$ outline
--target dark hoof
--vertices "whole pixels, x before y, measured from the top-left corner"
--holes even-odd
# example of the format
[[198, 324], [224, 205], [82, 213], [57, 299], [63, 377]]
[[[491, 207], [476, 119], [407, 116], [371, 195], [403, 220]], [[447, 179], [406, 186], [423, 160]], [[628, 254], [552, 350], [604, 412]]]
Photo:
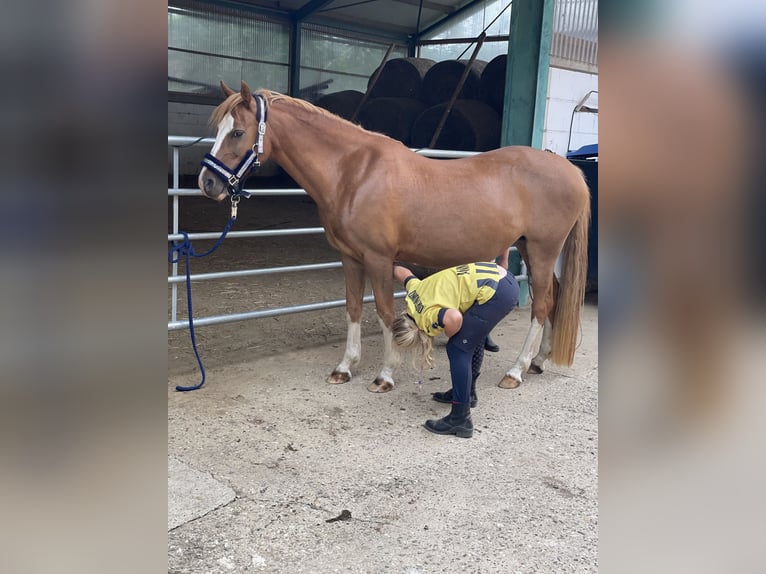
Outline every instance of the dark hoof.
[[394, 383], [378, 378], [372, 383], [367, 387], [367, 390], [374, 393], [385, 393], [391, 391], [394, 387]]
[[331, 384], [343, 384], [349, 382], [351, 379], [351, 374], [348, 372], [343, 372], [335, 370], [331, 374], [326, 381]]
[[531, 364], [527, 372], [533, 374], [542, 374], [543, 372], [543, 368], [534, 364]]
[[522, 383], [514, 378], [509, 376], [510, 375], [505, 375], [502, 380], [498, 383], [498, 387], [508, 389], [515, 389]]

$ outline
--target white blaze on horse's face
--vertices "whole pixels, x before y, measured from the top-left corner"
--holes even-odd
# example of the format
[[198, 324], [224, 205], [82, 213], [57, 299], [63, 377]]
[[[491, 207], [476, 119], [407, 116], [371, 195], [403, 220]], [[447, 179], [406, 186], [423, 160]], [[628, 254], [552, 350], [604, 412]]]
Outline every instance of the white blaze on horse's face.
[[[198, 185], [201, 191], [207, 195], [219, 201], [223, 200], [226, 196], [226, 192], [220, 179], [206, 167], [203, 167], [198, 178]], [[219, 124], [215, 142], [211, 151], [211, 155], [217, 157], [222, 145], [229, 133], [233, 130], [234, 124], [234, 119], [231, 114], [227, 114]], [[214, 194], [215, 190], [220, 190], [220, 193]]]
[[230, 113], [223, 118], [219, 124], [215, 143], [212, 149], [211, 154], [217, 157], [216, 155], [219, 151], [226, 136], [233, 130], [234, 124], [234, 120], [233, 115]]

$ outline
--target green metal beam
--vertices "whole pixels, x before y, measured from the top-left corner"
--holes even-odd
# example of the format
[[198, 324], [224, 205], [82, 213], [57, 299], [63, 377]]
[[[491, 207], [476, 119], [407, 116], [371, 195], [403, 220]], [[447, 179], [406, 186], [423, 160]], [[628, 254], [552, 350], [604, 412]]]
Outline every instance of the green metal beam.
[[504, 109], [501, 132], [501, 145], [523, 145], [542, 148], [550, 59], [554, 0], [514, 0], [512, 7], [504, 102]]

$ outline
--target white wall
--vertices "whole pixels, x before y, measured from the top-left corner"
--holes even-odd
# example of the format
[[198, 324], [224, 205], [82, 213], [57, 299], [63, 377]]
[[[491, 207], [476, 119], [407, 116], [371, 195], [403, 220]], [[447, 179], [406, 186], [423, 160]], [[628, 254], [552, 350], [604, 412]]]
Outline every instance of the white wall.
[[[543, 148], [552, 150], [562, 156], [567, 152], [570, 124], [574, 108], [589, 91], [598, 89], [598, 75], [551, 67], [549, 73], [548, 96], [543, 141]], [[575, 113], [572, 125], [572, 134], [569, 149], [574, 150], [584, 145], [598, 143], [598, 114], [586, 113]], [[592, 94], [585, 104], [598, 108], [598, 94]]]

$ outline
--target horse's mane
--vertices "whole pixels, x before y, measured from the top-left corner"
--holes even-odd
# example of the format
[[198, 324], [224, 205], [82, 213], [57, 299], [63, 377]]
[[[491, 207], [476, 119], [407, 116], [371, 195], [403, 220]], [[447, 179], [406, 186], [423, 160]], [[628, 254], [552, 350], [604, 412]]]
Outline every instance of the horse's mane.
[[[277, 102], [284, 102], [290, 105], [295, 105], [308, 111], [340, 122], [356, 128], [363, 131], [367, 131], [361, 127], [307, 101], [291, 97], [281, 93], [263, 89], [258, 89], [253, 93], [263, 96], [266, 100], [269, 106]], [[211, 127], [216, 127], [223, 119], [228, 114], [238, 105], [244, 102], [241, 93], [235, 92], [226, 98], [212, 113], [209, 122]]]
[[260, 89], [255, 92], [266, 98], [269, 105], [276, 102], [283, 101], [291, 105], [295, 105], [308, 111], [343, 123], [363, 131], [367, 131], [362, 127], [336, 115], [305, 100], [294, 98], [281, 93]]

